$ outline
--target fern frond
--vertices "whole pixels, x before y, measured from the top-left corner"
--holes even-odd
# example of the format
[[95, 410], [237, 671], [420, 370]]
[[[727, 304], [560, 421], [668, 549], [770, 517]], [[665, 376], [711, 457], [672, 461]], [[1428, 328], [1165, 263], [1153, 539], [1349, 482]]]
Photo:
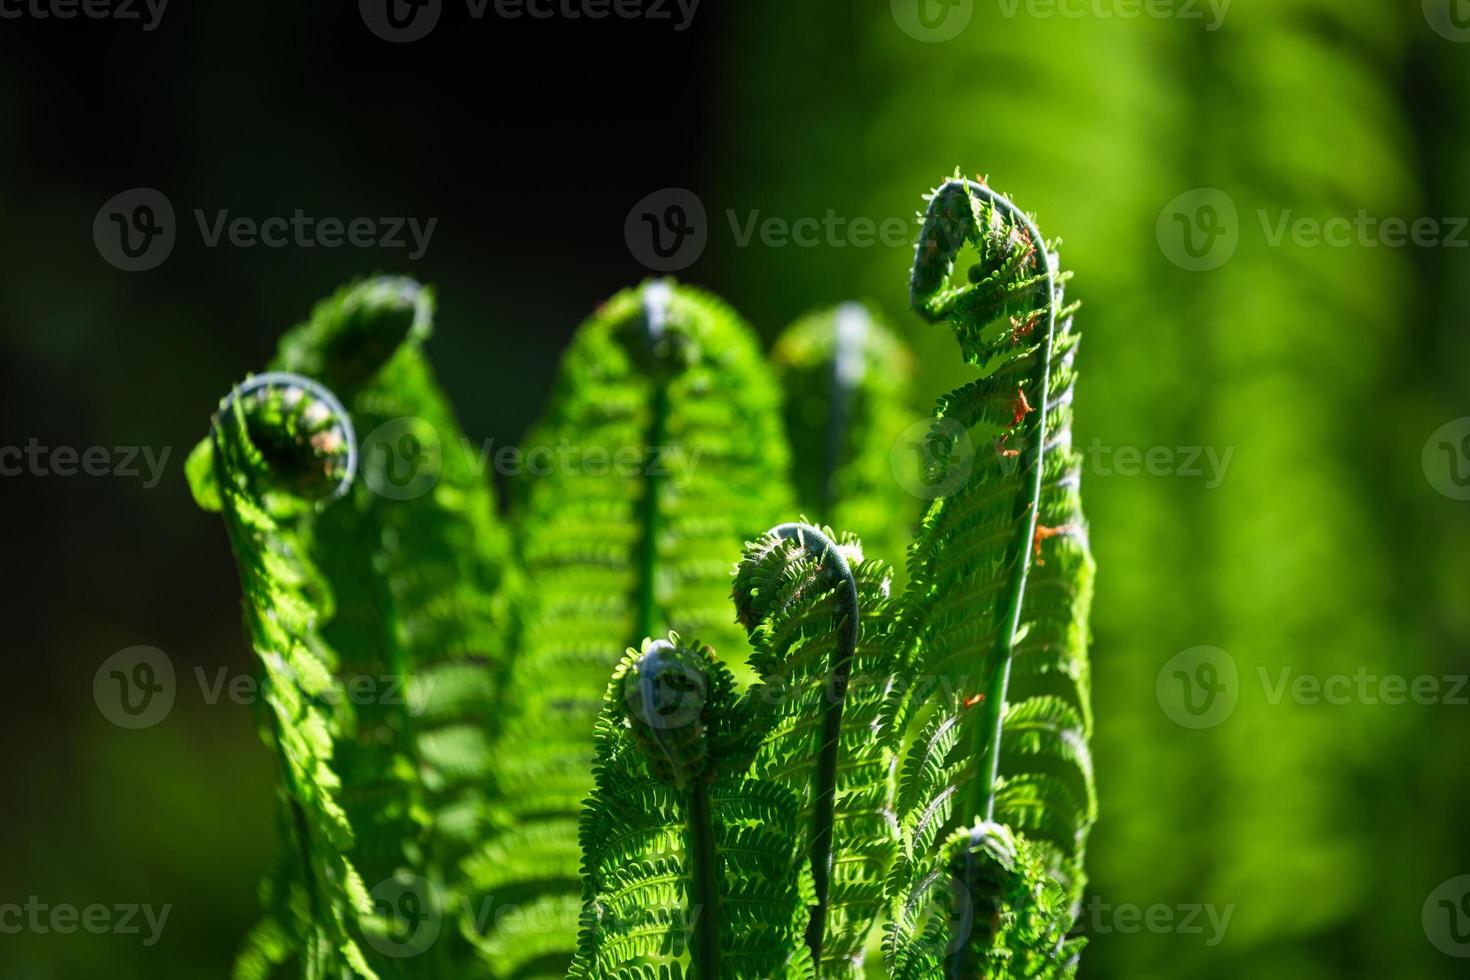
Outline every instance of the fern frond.
[[[338, 696], [334, 697], [332, 768], [340, 784], [336, 796], [353, 831], [352, 861], [369, 883], [385, 883], [406, 872], [423, 877], [432, 896], [455, 909], [457, 863], [486, 823], [489, 756], [486, 733], [491, 729], [494, 685], [505, 647], [508, 540], [496, 519], [490, 486], [464, 449], [462, 435], [424, 357], [421, 345], [430, 332], [433, 306], [430, 292], [409, 279], [385, 277], [353, 283], [318, 305], [307, 321], [284, 336], [272, 367], [315, 376], [336, 386], [363, 441], [356, 479], [336, 507], [300, 513], [291, 527], [299, 552], [310, 557], [337, 605], [317, 626], [332, 655]], [[219, 457], [208, 439], [191, 457], [190, 472], [203, 505], [220, 506], [213, 468]], [[415, 438], [428, 450], [408, 464], [424, 467], [406, 493], [392, 482], [393, 453]], [[251, 943], [242, 955], [241, 970], [263, 961], [263, 947]], [[441, 963], [458, 959], [462, 951], [440, 941], [433, 952]], [[283, 895], [289, 883], [276, 881], [267, 891]], [[290, 920], [290, 908], [275, 912], [276, 920]]]
[[914, 366], [912, 354], [867, 304], [852, 302], [808, 315], [789, 326], [772, 348], [771, 361], [785, 394], [785, 422], [793, 453], [793, 480], [799, 508], [826, 524], [848, 530], [864, 541], [868, 553], [891, 563], [900, 562], [920, 516], [920, 504], [895, 477], [892, 447], [915, 416], [911, 407]]
[[796, 797], [778, 783], [742, 774], [750, 758], [739, 738], [748, 726], [730, 672], [707, 646], [682, 644], [675, 633], [666, 640], [649, 640], [618, 664], [597, 729], [596, 785], [581, 818], [584, 888], [582, 929], [571, 977], [604, 979], [646, 977], [728, 980], [813, 976], [803, 935], [811, 881], [800, 873], [803, 857]]
[[[1093, 570], [1078, 496], [1080, 461], [1071, 446], [1070, 423], [1075, 340], [1055, 256], [1030, 220], [986, 186], [956, 177], [933, 192], [916, 252], [911, 301], [920, 313], [953, 326], [965, 359], [985, 372], [982, 378], [940, 399], [928, 448], [934, 485], [957, 487], [931, 505], [909, 556], [910, 584], [903, 600], [903, 627], [910, 639], [912, 675], [923, 681], [898, 702], [894, 723], [910, 734], [895, 800], [905, 847], [889, 883], [889, 901], [900, 910], [941, 859], [938, 842], [957, 826], [992, 821], [1025, 833], [1072, 904], [1081, 895], [1083, 846], [1097, 810], [1087, 743], [1091, 726], [1085, 628]], [[978, 254], [964, 284], [950, 283], [956, 259], [966, 246]], [[967, 478], [951, 479], [957, 466], [973, 466]]]
[[[517, 502], [520, 553], [527, 581], [518, 656], [503, 696], [504, 723], [496, 743], [499, 825], [465, 867], [476, 885], [477, 902], [522, 903], [551, 895], [576, 896], [581, 888], [574, 844], [581, 804], [592, 787], [593, 738], [607, 677], [624, 650], [665, 625], [710, 639], [737, 664], [746, 644], [727, 607], [730, 562], [744, 541], [774, 523], [789, 505], [788, 456], [780, 426], [779, 399], [751, 330], [724, 305], [701, 291], [656, 280], [613, 297], [580, 329], [564, 360], [545, 419], [532, 430], [523, 449], [530, 475]], [[504, 842], [530, 827], [564, 838], [556, 860], [534, 864], [506, 851]], [[498, 943], [493, 922], [476, 938], [495, 977], [509, 974], [491, 959]], [[563, 933], [564, 968], [575, 946], [575, 930]], [[490, 854], [506, 854], [511, 864], [489, 871]]]
[[488, 738], [496, 723], [494, 691], [506, 659], [509, 538], [496, 517], [493, 490], [436, 382], [422, 346], [432, 332], [433, 294], [409, 278], [382, 277], [351, 284], [315, 307], [308, 321], [283, 337], [275, 363], [285, 369], [313, 373], [342, 395], [363, 438], [362, 473], [348, 505], [323, 513], [315, 529], [319, 560], [341, 599], [326, 635], [345, 658], [343, 668], [382, 696], [358, 700], [355, 732], [342, 751], [342, 777], [362, 806], [351, 809], [360, 840], [382, 842], [374, 873], [388, 875], [406, 863], [444, 888], [488, 821], [486, 795], [491, 764]]
[[1083, 940], [1066, 938], [1073, 917], [1063, 886], [1049, 873], [1046, 861], [1028, 840], [1001, 824], [982, 823], [955, 831], [944, 844], [934, 868], [918, 880], [889, 925], [887, 966], [894, 980], [931, 980], [938, 977], [982, 977], [994, 980], [1017, 978], [1066, 978], [1074, 976]]
[[[887, 816], [889, 763], [894, 747], [891, 730], [883, 728], [882, 712], [900, 659], [893, 628], [896, 608], [889, 595], [891, 572], [883, 562], [863, 560], [861, 543], [849, 534], [832, 541], [832, 532], [796, 525], [777, 529], [748, 545], [736, 574], [734, 594], [738, 617], [750, 632], [754, 651], [751, 662], [761, 680], [747, 692], [754, 730], [763, 737], [751, 773], [788, 788], [799, 802], [805, 845], [811, 859], [817, 898], [807, 938], [820, 953], [819, 975], [829, 977], [857, 975], [868, 936], [883, 906], [884, 882], [898, 845]], [[858, 627], [848, 638], [848, 606], [856, 602]], [[830, 729], [833, 708], [840, 708], [835, 732]], [[841, 647], [850, 640], [856, 646], [844, 656]]]
[[296, 954], [306, 976], [348, 976], [377, 980], [358, 943], [363, 921], [372, 913], [372, 903], [349, 854], [355, 837], [340, 799], [341, 784], [333, 768], [333, 733], [337, 725], [329, 706], [341, 702], [342, 690], [332, 675], [337, 656], [321, 636], [321, 626], [332, 613], [330, 589], [307, 556], [301, 521], [317, 504], [335, 498], [352, 481], [357, 445], [348, 413], [328, 390], [306, 378], [280, 373], [257, 376], [236, 389], [221, 405], [205, 453], [196, 450], [192, 471], [196, 495], [219, 506], [240, 573], [247, 631], [260, 664], [265, 726], [278, 755], [291, 856], [273, 886], [278, 906], [291, 910], [289, 917], [271, 914], [252, 936], [236, 975], [248, 976]]

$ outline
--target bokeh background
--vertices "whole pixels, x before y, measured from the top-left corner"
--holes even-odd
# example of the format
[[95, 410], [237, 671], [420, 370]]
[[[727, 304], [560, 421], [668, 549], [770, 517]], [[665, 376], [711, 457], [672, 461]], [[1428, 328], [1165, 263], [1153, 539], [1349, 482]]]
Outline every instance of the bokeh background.
[[[879, 304], [920, 353], [926, 399], [959, 377], [951, 339], [905, 313], [909, 247], [824, 235], [814, 246], [742, 244], [731, 226], [760, 218], [911, 219], [924, 190], [959, 166], [1016, 197], [1063, 246], [1084, 337], [1076, 418], [1098, 575], [1093, 652], [1101, 820], [1093, 838], [1084, 976], [1158, 978], [1461, 977], [1470, 949], [1470, 856], [1470, 689], [1470, 580], [1465, 428], [1439, 429], [1470, 414], [1470, 190], [1470, 11], [1462, 0], [1252, 0], [1235, 4], [1156, 0], [743, 0], [658, 19], [474, 18], [453, 1], [427, 38], [397, 45], [374, 35], [355, 4], [170, 4], [151, 31], [139, 21], [39, 18], [33, 6], [7, 7], [0, 34], [0, 444], [169, 450], [161, 477], [4, 476], [4, 778], [0, 780], [0, 903], [170, 905], [163, 936], [0, 933], [0, 978], [225, 977], [238, 939], [256, 916], [256, 879], [273, 854], [271, 761], [245, 704], [209, 700], [199, 682], [250, 674], [233, 569], [217, 519], [192, 505], [181, 466], [216, 402], [318, 298], [356, 274], [405, 271], [439, 286], [440, 326], [430, 352], [470, 434], [515, 442], [541, 406], [560, 348], [598, 301], [649, 274], [624, 235], [630, 207], [665, 187], [691, 189], [706, 209], [707, 246], [680, 276], [725, 294], [769, 338], [804, 310], [857, 296]], [[205, 246], [193, 209], [209, 215], [438, 218], [428, 249]], [[111, 653], [139, 643], [164, 649], [180, 674], [178, 701], [164, 723], [133, 732], [109, 723], [92, 698], [93, 676]], [[178, 244], [156, 269], [122, 272], [98, 254], [92, 223], [106, 200], [135, 186], [160, 189], [178, 212]], [[1358, 226], [1332, 242], [1313, 242], [1310, 223], [1357, 216], [1431, 222], [1418, 245]], [[1178, 663], [1225, 699], [1202, 722], [1172, 693]], [[1281, 680], [1352, 678], [1344, 704], [1279, 693]], [[1434, 703], [1383, 703], [1388, 676], [1438, 680]], [[1118, 454], [1153, 450], [1156, 466], [1129, 475]]]

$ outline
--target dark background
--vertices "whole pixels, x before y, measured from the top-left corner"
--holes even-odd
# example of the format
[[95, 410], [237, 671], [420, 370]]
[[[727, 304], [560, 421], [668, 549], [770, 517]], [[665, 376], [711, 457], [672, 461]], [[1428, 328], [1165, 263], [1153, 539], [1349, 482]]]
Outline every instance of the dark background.
[[[927, 44], [904, 33], [884, 2], [703, 2], [685, 33], [668, 22], [471, 19], [452, 2], [428, 39], [395, 46], [367, 31], [354, 4], [189, 5], [174, 0], [153, 32], [132, 21], [0, 19], [0, 445], [167, 447], [163, 481], [121, 477], [0, 477], [5, 517], [5, 778], [0, 787], [0, 902], [172, 905], [159, 945], [128, 935], [0, 935], [0, 978], [222, 976], [256, 909], [255, 882], [274, 852], [271, 762], [245, 705], [206, 702], [193, 672], [250, 674], [235, 577], [218, 520], [192, 504], [181, 467], [221, 394], [271, 355], [276, 337], [342, 281], [374, 271], [410, 273], [439, 287], [440, 315], [431, 355], [469, 433], [508, 444], [534, 419], [569, 334], [599, 301], [648, 274], [623, 239], [628, 208], [660, 187], [692, 188], [708, 208], [710, 247], [682, 276], [728, 297], [768, 339], [804, 310], [859, 295], [876, 300], [922, 353], [925, 401], [959, 376], [950, 340], [904, 314], [907, 247], [738, 247], [724, 215], [907, 217], [954, 166], [986, 173], [1060, 238], [1084, 308], [1077, 437], [1084, 446], [1234, 449], [1233, 464], [1217, 489], [1180, 475], [1122, 475], [1095, 467], [1083, 478], [1101, 574], [1093, 624], [1097, 762], [1104, 813], [1089, 856], [1097, 896], [1083, 975], [1130, 977], [1452, 977], [1464, 964], [1437, 949], [1420, 916], [1430, 892], [1470, 868], [1464, 834], [1470, 706], [1269, 703], [1256, 673], [1460, 675], [1470, 672], [1469, 505], [1436, 492], [1420, 453], [1431, 432], [1467, 409], [1466, 249], [1269, 246], [1254, 215], [1464, 216], [1470, 46], [1438, 34], [1414, 3], [1284, 0], [1233, 5], [1217, 31], [1189, 19], [1043, 16], [977, 0], [969, 27], [953, 40]], [[411, 263], [403, 250], [204, 247], [193, 213], [439, 218], [426, 255]], [[179, 670], [179, 699], [165, 723], [137, 732], [112, 726], [91, 697], [93, 675], [110, 654], [138, 643], [161, 647]], [[92, 240], [93, 216], [112, 195], [140, 185], [162, 190], [178, 213], [179, 243], [158, 269], [128, 274], [104, 262]], [[1194, 645], [1221, 646], [1240, 664], [1239, 707], [1225, 723], [1200, 731], [1173, 725], [1154, 692], [1160, 666]], [[1221, 269], [1191, 273], [1171, 261], [1156, 224], [1172, 198], [1198, 187], [1222, 188], [1239, 207], [1239, 251]], [[1121, 906], [1234, 909], [1222, 942], [1173, 927], [1128, 931]]]

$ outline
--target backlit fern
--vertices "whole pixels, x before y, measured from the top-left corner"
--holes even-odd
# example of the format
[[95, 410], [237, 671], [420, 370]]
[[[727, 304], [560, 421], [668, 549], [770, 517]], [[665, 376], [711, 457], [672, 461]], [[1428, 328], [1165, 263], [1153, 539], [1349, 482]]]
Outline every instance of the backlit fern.
[[[562, 974], [573, 951], [581, 894], [576, 826], [582, 802], [592, 787], [593, 734], [608, 673], [627, 647], [664, 625], [717, 642], [728, 655], [738, 655], [743, 639], [728, 614], [729, 567], [741, 544], [787, 511], [786, 452], [777, 396], [750, 331], [729, 308], [702, 291], [656, 280], [613, 297], [581, 328], [566, 356], [547, 414], [524, 444], [529, 482], [515, 516], [528, 589], [522, 598], [520, 646], [500, 708], [506, 721], [497, 746], [498, 825], [466, 867], [485, 926], [476, 937], [494, 976]], [[519, 914], [497, 921], [496, 910], [507, 907]]]
[[[370, 279], [337, 293], [283, 340], [273, 371], [237, 388], [189, 465], [198, 498], [226, 516], [267, 694], [266, 736], [281, 757], [285, 857], [265, 887], [267, 915], [239, 959], [239, 977], [273, 976], [295, 959], [304, 977], [816, 978], [865, 976], [881, 934], [883, 966], [896, 978], [1062, 976], [1075, 969], [1083, 845], [1094, 814], [1085, 628], [1092, 572], [1069, 433], [1074, 340], [1055, 256], [1028, 218], [983, 185], [954, 178], [934, 193], [916, 253], [911, 298], [921, 316], [950, 324], [979, 378], [939, 399], [917, 474], [901, 472], [894, 441], [906, 424], [908, 356], [861, 306], [849, 305], [801, 320], [778, 344], [768, 367], [748, 327], [710, 295], [660, 279], [613, 297], [581, 328], [566, 357], [545, 417], [527, 436], [504, 530], [487, 480], [434, 383], [421, 347], [433, 312], [430, 293], [406, 279]], [[858, 528], [906, 563], [907, 587], [894, 589], [892, 565], [864, 553]], [[854, 527], [788, 523], [797, 499]], [[973, 249], [968, 278], [952, 284], [954, 262]], [[910, 542], [917, 493], [932, 500]]]

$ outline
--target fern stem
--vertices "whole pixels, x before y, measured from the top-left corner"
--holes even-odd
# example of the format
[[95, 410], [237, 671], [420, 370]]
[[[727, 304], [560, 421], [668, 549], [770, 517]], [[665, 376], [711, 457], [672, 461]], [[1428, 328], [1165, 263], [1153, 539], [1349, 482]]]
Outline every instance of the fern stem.
[[[1007, 567], [1016, 567], [991, 661], [994, 667], [985, 687], [981, 723], [974, 728], [976, 741], [970, 758], [981, 758], [980, 770], [972, 784], [971, 808], [960, 813], [993, 820], [1004, 709], [1015, 643], [1030, 564], [1030, 546], [1035, 534], [1041, 495], [1052, 351], [1056, 320], [1056, 273], [1044, 239], [1032, 219], [1007, 198], [982, 183], [957, 177], [944, 183], [933, 193], [925, 223], [926, 233], [935, 225], [948, 198], [958, 193], [982, 198], [1024, 229], [1042, 266], [1038, 289], [1046, 314], [1045, 332], [1036, 350], [1035, 389], [1039, 394], [1033, 437], [1024, 449], [1022, 474], [1029, 474], [1031, 482], [1026, 494], [1017, 499], [1014, 517], [1017, 530], [1007, 548]], [[926, 244], [944, 245], [936, 238], [927, 243], [921, 238], [916, 254], [915, 283], [919, 283], [919, 263], [934, 261], [925, 252]], [[952, 239], [953, 250], [944, 249], [943, 259], [951, 265], [960, 243]], [[934, 310], [917, 291], [913, 298], [921, 312]], [[966, 230], [978, 236], [984, 231], [972, 226]]]
[[826, 477], [822, 489], [822, 521], [832, 521], [831, 512], [837, 501], [839, 492], [837, 482], [843, 457], [843, 448], [851, 422], [855, 392], [865, 370], [865, 346], [871, 323], [867, 309], [861, 303], [849, 302], [838, 308], [835, 314], [832, 367], [832, 396], [826, 432], [825, 459]]
[[[634, 646], [652, 634], [658, 624], [655, 604], [655, 584], [658, 561], [662, 484], [660, 467], [655, 465], [662, 444], [666, 439], [670, 408], [668, 386], [662, 372], [653, 371], [653, 382], [655, 387], [651, 418], [646, 439], [648, 459], [644, 469], [645, 490], [640, 513], [642, 536], [640, 544], [637, 587], [635, 635], [629, 640]], [[672, 289], [666, 281], [656, 279], [645, 286], [643, 292], [644, 320], [650, 356], [658, 357], [658, 345], [665, 331]]]
[[695, 780], [689, 790], [687, 803], [689, 860], [691, 869], [690, 911], [694, 917], [692, 958], [695, 969], [694, 980], [720, 980], [720, 918], [717, 861], [708, 781], [702, 778]]
[[774, 528], [771, 533], [783, 539], [795, 539], [811, 554], [821, 559], [838, 582], [837, 605], [837, 643], [829, 671], [822, 722], [818, 737], [809, 854], [816, 900], [806, 934], [814, 965], [820, 970], [830, 896], [833, 855], [833, 833], [842, 715], [859, 633], [860, 620], [856, 582], [848, 562], [831, 539], [815, 527], [799, 523], [787, 523]]

